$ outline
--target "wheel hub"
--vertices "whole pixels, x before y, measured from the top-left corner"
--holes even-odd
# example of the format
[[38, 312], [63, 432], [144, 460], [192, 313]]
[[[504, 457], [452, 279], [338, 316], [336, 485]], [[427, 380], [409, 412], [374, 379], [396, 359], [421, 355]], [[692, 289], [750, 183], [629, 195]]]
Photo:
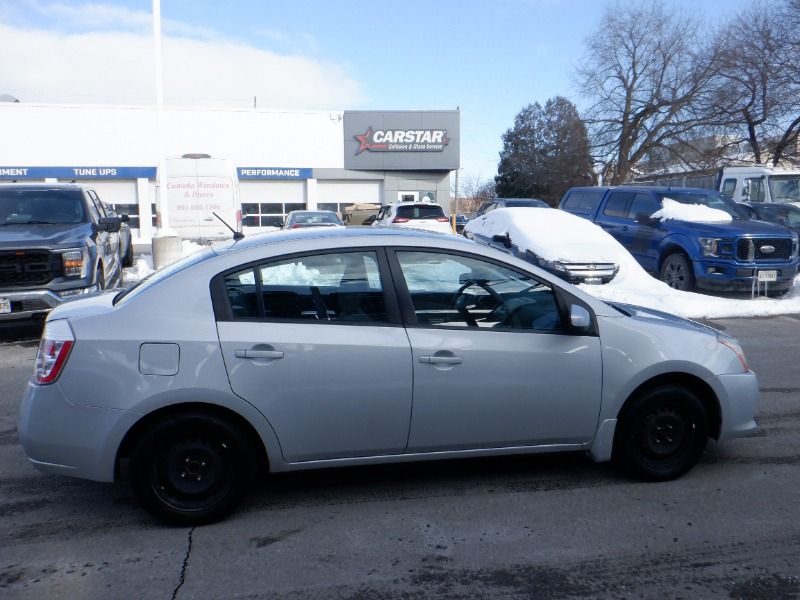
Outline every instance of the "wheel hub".
[[224, 462], [222, 453], [209, 442], [199, 441], [186, 441], [173, 445], [166, 454], [165, 483], [181, 494], [191, 496], [205, 493], [218, 484]]
[[681, 416], [673, 410], [666, 409], [652, 414], [645, 420], [642, 433], [644, 449], [651, 455], [657, 457], [666, 457], [680, 450], [686, 440], [686, 430]]

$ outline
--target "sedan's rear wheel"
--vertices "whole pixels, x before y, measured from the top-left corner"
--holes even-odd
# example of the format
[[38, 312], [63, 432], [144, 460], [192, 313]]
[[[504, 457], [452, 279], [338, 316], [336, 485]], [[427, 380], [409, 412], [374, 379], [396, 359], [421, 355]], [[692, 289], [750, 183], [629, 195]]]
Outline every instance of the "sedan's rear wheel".
[[641, 395], [622, 414], [615, 439], [614, 458], [640, 479], [655, 481], [675, 479], [690, 470], [700, 459], [708, 438], [707, 416], [701, 401], [693, 392], [681, 386], [663, 386], [651, 390]]
[[131, 477], [134, 490], [142, 503], [152, 514], [169, 522], [184, 525], [193, 525], [211, 522], [224, 516], [233, 510], [243, 497], [255, 471], [255, 459], [252, 446], [241, 429], [228, 420], [215, 415], [200, 413], [190, 413], [164, 419], [151, 426], [140, 439], [133, 452], [131, 462]]

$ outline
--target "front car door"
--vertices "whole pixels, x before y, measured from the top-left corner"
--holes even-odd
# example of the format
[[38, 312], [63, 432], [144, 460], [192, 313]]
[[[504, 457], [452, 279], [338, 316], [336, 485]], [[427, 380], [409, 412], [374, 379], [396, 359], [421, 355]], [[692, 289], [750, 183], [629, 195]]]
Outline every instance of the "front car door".
[[582, 444], [594, 438], [601, 398], [601, 359], [599, 338], [594, 335], [578, 335], [568, 332], [560, 290], [527, 274], [473, 255], [423, 249], [415, 250], [398, 249], [390, 256], [411, 344], [414, 375], [413, 411], [407, 452], [438, 451], [559, 444]]
[[258, 408], [271, 424], [280, 442], [284, 460], [290, 462], [402, 453], [406, 445], [411, 411], [412, 377], [409, 341], [399, 318], [394, 292], [386, 293], [386, 259], [384, 250], [353, 249], [310, 253], [244, 265], [216, 276], [213, 285], [219, 337], [232, 391]]

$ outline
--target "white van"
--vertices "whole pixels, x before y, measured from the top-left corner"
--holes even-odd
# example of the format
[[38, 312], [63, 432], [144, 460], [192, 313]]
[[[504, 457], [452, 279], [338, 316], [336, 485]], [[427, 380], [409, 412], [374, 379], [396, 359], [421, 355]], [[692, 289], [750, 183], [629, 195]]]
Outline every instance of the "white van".
[[738, 202], [759, 202], [800, 203], [800, 169], [789, 169], [775, 166], [753, 165], [751, 166], [742, 166], [724, 167], [721, 177], [719, 191]]
[[241, 231], [241, 208], [237, 174], [233, 162], [227, 159], [213, 158], [206, 154], [185, 154], [179, 158], [166, 158], [168, 214], [167, 226], [182, 238], [201, 241], [228, 238], [232, 236], [231, 231], [212, 213], [215, 213], [237, 231]]

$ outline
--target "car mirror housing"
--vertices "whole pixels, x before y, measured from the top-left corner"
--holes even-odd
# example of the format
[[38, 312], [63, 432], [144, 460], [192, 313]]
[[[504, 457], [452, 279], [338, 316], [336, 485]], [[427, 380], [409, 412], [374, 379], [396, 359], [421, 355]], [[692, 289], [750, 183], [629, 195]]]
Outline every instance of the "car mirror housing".
[[101, 217], [98, 222], [96, 227], [98, 231], [116, 232], [120, 232], [122, 220], [118, 217]]
[[588, 310], [582, 306], [573, 303], [570, 308], [570, 323], [573, 328], [577, 330], [587, 330], [591, 325], [591, 316]]
[[496, 234], [492, 236], [492, 241], [500, 243], [506, 248], [510, 248], [512, 244], [509, 234], [505, 233], [506, 234]]

